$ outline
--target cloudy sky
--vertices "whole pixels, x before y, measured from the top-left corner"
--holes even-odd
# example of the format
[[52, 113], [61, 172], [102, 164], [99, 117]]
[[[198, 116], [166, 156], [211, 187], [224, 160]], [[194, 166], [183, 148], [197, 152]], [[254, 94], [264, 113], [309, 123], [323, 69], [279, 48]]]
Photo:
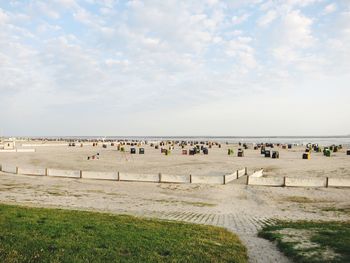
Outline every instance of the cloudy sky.
[[350, 0], [234, 0], [230, 1], [208, 0], [150, 0], [146, 1], [98, 0], [52, 0], [48, 1], [30, 0], [0, 0], [0, 131], [6, 135], [194, 135], [319, 135], [350, 134]]

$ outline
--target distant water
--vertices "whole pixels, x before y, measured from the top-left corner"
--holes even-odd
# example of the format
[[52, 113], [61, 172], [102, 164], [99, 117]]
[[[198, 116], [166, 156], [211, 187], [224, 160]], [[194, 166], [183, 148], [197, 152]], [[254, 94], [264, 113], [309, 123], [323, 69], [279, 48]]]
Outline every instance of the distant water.
[[77, 139], [97, 139], [118, 140], [126, 139], [133, 140], [146, 140], [151, 141], [168, 140], [191, 141], [215, 141], [223, 143], [227, 142], [232, 143], [236, 143], [240, 142], [245, 143], [264, 143], [266, 142], [271, 143], [298, 144], [317, 143], [324, 146], [329, 145], [335, 144], [350, 145], [350, 135], [348, 136], [307, 136], [303, 137], [289, 136], [280, 136], [252, 137], [247, 137], [225, 136], [105, 136], [107, 137], [99, 136], [78, 136], [46, 137], [49, 138], [54, 138]]

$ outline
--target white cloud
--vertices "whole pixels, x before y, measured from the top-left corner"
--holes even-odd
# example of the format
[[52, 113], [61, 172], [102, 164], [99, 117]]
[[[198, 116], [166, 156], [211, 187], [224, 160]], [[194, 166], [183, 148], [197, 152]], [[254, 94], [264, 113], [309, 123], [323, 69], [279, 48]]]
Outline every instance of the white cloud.
[[86, 10], [82, 8], [80, 8], [73, 15], [76, 20], [84, 24], [90, 25], [91, 26], [95, 25], [92, 15]]
[[337, 5], [334, 3], [330, 4], [328, 4], [324, 9], [324, 13], [327, 14], [329, 14], [335, 12], [337, 9]]
[[249, 69], [254, 68], [258, 65], [257, 64], [254, 53], [255, 53], [254, 47], [253, 49], [250, 44], [252, 40], [250, 37], [239, 37], [235, 39], [228, 42], [227, 48], [226, 50], [226, 54], [235, 58], [238, 59], [240, 66], [244, 67]]
[[39, 25], [38, 24], [37, 30], [38, 32], [43, 33], [48, 32], [52, 32], [62, 30], [62, 28], [61, 27], [57, 25], [52, 25], [47, 23], [43, 23]]
[[57, 4], [62, 6], [66, 8], [76, 7], [77, 4], [75, 0], [55, 0], [53, 1], [57, 3]]
[[53, 19], [59, 19], [60, 17], [60, 13], [58, 12], [47, 3], [43, 2], [37, 2], [36, 4], [43, 14]]
[[312, 19], [306, 16], [301, 14], [301, 12], [297, 10], [293, 10], [287, 14], [282, 19], [282, 26], [279, 33], [280, 33], [281, 42], [291, 47], [295, 47], [304, 48], [309, 47], [315, 42], [315, 38], [312, 34], [312, 30], [311, 27], [313, 23]]
[[305, 7], [316, 3], [321, 1], [323, 0], [287, 0], [284, 2], [288, 5], [292, 6], [296, 6]]
[[246, 13], [244, 14], [243, 14], [239, 16], [233, 16], [232, 19], [232, 24], [234, 25], [238, 25], [242, 23], [248, 19], [250, 15], [251, 14]]
[[3, 24], [5, 24], [8, 19], [8, 15], [0, 8], [0, 25]]
[[272, 22], [277, 18], [277, 12], [274, 10], [269, 10], [267, 13], [258, 20], [258, 25], [263, 27], [268, 25]]

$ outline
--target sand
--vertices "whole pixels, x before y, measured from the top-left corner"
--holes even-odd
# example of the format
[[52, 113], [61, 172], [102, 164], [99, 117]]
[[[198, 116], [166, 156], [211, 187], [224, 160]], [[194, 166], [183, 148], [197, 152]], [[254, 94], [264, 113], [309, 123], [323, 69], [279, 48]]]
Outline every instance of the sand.
[[[237, 156], [237, 150], [239, 146], [237, 144], [229, 145], [223, 144], [221, 149], [214, 145], [210, 150], [208, 155], [199, 154], [201, 155], [190, 156], [181, 154], [181, 148], [177, 146], [170, 155], [166, 156], [148, 145], [144, 145], [145, 151], [145, 155], [133, 154], [128, 153], [130, 146], [126, 146], [126, 153], [117, 152], [116, 146], [112, 147], [103, 148], [101, 143], [96, 147], [89, 145], [73, 147], [64, 146], [48, 147], [35, 147], [36, 153], [0, 153], [0, 163], [5, 164], [11, 164], [26, 168], [28, 167], [51, 168], [96, 171], [113, 171], [137, 173], [162, 173], [178, 175], [202, 175], [215, 176], [229, 174], [246, 166], [250, 172], [263, 168], [266, 176], [313, 177], [350, 176], [350, 156], [346, 156], [346, 149], [344, 148], [330, 157], [323, 156], [323, 153], [312, 153], [311, 160], [302, 160], [302, 154], [306, 148], [303, 146], [293, 147], [293, 149], [288, 150], [277, 147], [273, 149], [280, 151], [280, 159], [276, 159], [266, 158], [260, 154], [260, 150], [247, 149], [243, 158]], [[100, 153], [100, 160], [87, 160], [87, 157], [95, 154]], [[235, 152], [233, 156], [227, 156], [227, 148], [233, 148]]]
[[[190, 222], [195, 223], [222, 226], [238, 234], [248, 249], [250, 262], [288, 262], [288, 259], [279, 252], [273, 243], [257, 237], [257, 233], [263, 225], [272, 223], [277, 219], [299, 220], [350, 220], [350, 189], [324, 188], [307, 188], [247, 186], [244, 177], [226, 185], [166, 184], [131, 182], [119, 182], [17, 175], [0, 173], [0, 202], [5, 203], [45, 207], [53, 207], [99, 211]], [[146, 155], [122, 154], [111, 147], [104, 149], [100, 146], [69, 147], [65, 146], [49, 147], [37, 147], [35, 153], [0, 153], [0, 162], [26, 167], [42, 167], [104, 171], [116, 170], [130, 172], [184, 174], [221, 175], [245, 166], [252, 171], [263, 167], [269, 176], [294, 176], [298, 177], [313, 176], [350, 176], [350, 156], [345, 155], [346, 148], [328, 158], [319, 153], [312, 153], [312, 160], [302, 160], [301, 157], [304, 147], [296, 147], [291, 150], [280, 149], [280, 159], [263, 158], [258, 151], [247, 149], [243, 158], [227, 156], [227, 147], [237, 149], [237, 145], [222, 145], [221, 149], [216, 147], [208, 150], [210, 155], [182, 156], [179, 147], [169, 156], [160, 155], [160, 150], [155, 150], [145, 145]], [[100, 160], [87, 161], [87, 156], [100, 152]]]

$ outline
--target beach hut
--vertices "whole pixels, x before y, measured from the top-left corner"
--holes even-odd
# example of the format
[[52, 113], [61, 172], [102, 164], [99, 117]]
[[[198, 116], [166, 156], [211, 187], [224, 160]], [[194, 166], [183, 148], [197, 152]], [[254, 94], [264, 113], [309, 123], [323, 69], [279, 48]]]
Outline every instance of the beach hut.
[[329, 157], [331, 156], [331, 150], [329, 149], [325, 149], [323, 153], [324, 153], [324, 156]]
[[203, 150], [202, 150], [204, 155], [208, 155], [208, 148], [203, 148]]
[[331, 150], [327, 147], [324, 147], [323, 152], [324, 155], [326, 155], [326, 152]]
[[270, 158], [271, 156], [271, 151], [269, 150], [265, 150], [265, 155], [264, 153], [265, 157], [266, 158]]
[[265, 146], [262, 146], [260, 152], [261, 150], [261, 154], [264, 155], [265, 155]]
[[139, 154], [144, 154], [145, 153], [145, 149], [143, 148], [139, 148]]
[[303, 153], [302, 158], [305, 159], [310, 159], [311, 157], [310, 152], [305, 152], [307, 153]]
[[277, 151], [273, 151], [272, 154], [272, 158], [275, 159], [279, 159], [279, 152]]
[[347, 150], [347, 155], [350, 155], [350, 150]]
[[239, 148], [237, 153], [237, 157], [244, 157], [244, 151], [240, 148]]

